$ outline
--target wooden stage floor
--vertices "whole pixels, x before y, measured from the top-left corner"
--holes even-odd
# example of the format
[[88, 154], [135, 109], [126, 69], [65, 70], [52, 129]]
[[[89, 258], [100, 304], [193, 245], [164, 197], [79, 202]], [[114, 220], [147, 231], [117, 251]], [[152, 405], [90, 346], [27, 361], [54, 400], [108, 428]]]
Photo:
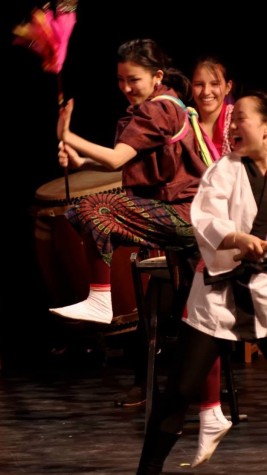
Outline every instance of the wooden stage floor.
[[[138, 462], [144, 433], [144, 406], [129, 409], [114, 407], [114, 400], [127, 392], [133, 381], [132, 369], [122, 356], [114, 356], [114, 351], [104, 364], [92, 364], [89, 354], [78, 358], [58, 357], [37, 369], [2, 371], [0, 382], [0, 429], [1, 433], [0, 452], [0, 475], [45, 475], [88, 475], [92, 474], [105, 475], [135, 475]], [[250, 364], [234, 363], [234, 371], [238, 393], [240, 412], [248, 415], [248, 419], [233, 427], [219, 446], [209, 463], [194, 470], [182, 464], [192, 462], [197, 446], [197, 407], [192, 406], [183, 435], [165, 463], [164, 474], [239, 475], [254, 474], [267, 475], [267, 399], [266, 364], [261, 355]], [[224, 412], [228, 413], [227, 399], [223, 404]]]

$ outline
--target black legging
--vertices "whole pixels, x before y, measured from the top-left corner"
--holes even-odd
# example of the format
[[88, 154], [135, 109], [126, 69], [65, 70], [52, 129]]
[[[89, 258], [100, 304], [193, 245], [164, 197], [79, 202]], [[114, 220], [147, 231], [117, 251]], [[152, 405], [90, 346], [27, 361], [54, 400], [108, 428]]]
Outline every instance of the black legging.
[[[216, 338], [197, 330], [184, 322], [181, 322], [181, 327], [165, 389], [161, 398], [155, 406], [153, 411], [152, 418], [157, 420], [161, 429], [167, 432], [177, 433], [181, 431], [183, 427], [184, 420], [188, 407], [200, 390], [213, 364], [218, 356], [224, 356], [231, 351], [232, 345], [232, 341], [224, 339]], [[267, 338], [263, 338], [256, 341], [267, 360]]]

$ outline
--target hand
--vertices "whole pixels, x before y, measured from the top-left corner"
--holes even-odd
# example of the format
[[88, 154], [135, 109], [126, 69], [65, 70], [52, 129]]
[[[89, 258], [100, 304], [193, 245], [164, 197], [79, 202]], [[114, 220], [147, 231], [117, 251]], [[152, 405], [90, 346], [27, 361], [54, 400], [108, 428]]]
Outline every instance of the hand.
[[59, 150], [58, 154], [59, 160], [59, 164], [63, 167], [76, 168], [80, 167], [85, 163], [86, 159], [82, 157], [80, 157], [76, 151], [71, 147], [67, 145], [62, 141], [59, 144]]
[[72, 112], [74, 107], [74, 101], [75, 100], [71, 99], [67, 102], [66, 106], [60, 108], [59, 113], [59, 115], [57, 125], [57, 136], [59, 140], [64, 140], [64, 136], [68, 133], [71, 119]]
[[253, 235], [239, 232], [235, 233], [235, 243], [236, 247], [240, 249], [240, 253], [234, 256], [234, 261], [237, 261], [245, 259], [251, 261], [256, 261], [260, 259], [267, 250], [267, 242]]

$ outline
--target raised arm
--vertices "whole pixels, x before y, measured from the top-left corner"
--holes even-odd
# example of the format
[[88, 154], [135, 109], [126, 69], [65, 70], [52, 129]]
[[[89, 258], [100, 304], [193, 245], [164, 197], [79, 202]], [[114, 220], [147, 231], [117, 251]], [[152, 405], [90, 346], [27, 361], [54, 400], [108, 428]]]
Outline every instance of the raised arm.
[[88, 157], [106, 167], [112, 169], [117, 169], [136, 156], [137, 152], [129, 145], [122, 143], [116, 144], [114, 148], [111, 148], [99, 145], [89, 141], [73, 133], [69, 129], [72, 111], [74, 106], [73, 100], [71, 99], [64, 108], [61, 108], [57, 126], [57, 133], [59, 140], [62, 140], [66, 146], [67, 145], [71, 147], [83, 156]]

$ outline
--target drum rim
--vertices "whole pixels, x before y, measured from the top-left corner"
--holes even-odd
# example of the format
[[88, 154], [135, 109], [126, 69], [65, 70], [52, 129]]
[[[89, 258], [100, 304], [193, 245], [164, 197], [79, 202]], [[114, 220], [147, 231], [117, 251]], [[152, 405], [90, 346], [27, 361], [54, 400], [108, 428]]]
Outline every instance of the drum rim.
[[[117, 188], [122, 188], [122, 172], [120, 171], [112, 172], [114, 171], [92, 170], [81, 170], [83, 171], [76, 172], [69, 175], [69, 189], [70, 199], [67, 199], [66, 194], [65, 177], [60, 177], [45, 183], [38, 188], [35, 192], [35, 200], [39, 203], [68, 204], [72, 204], [76, 199], [80, 199], [95, 193], [102, 192], [117, 192]], [[80, 189], [76, 188], [79, 183], [79, 179], [84, 180], [84, 175], [88, 175], [94, 182], [94, 178], [105, 178], [110, 177], [110, 179], [101, 184], [92, 186], [88, 181], [88, 187], [83, 185]], [[53, 192], [53, 184], [55, 189]], [[113, 180], [111, 180], [112, 176]]]

